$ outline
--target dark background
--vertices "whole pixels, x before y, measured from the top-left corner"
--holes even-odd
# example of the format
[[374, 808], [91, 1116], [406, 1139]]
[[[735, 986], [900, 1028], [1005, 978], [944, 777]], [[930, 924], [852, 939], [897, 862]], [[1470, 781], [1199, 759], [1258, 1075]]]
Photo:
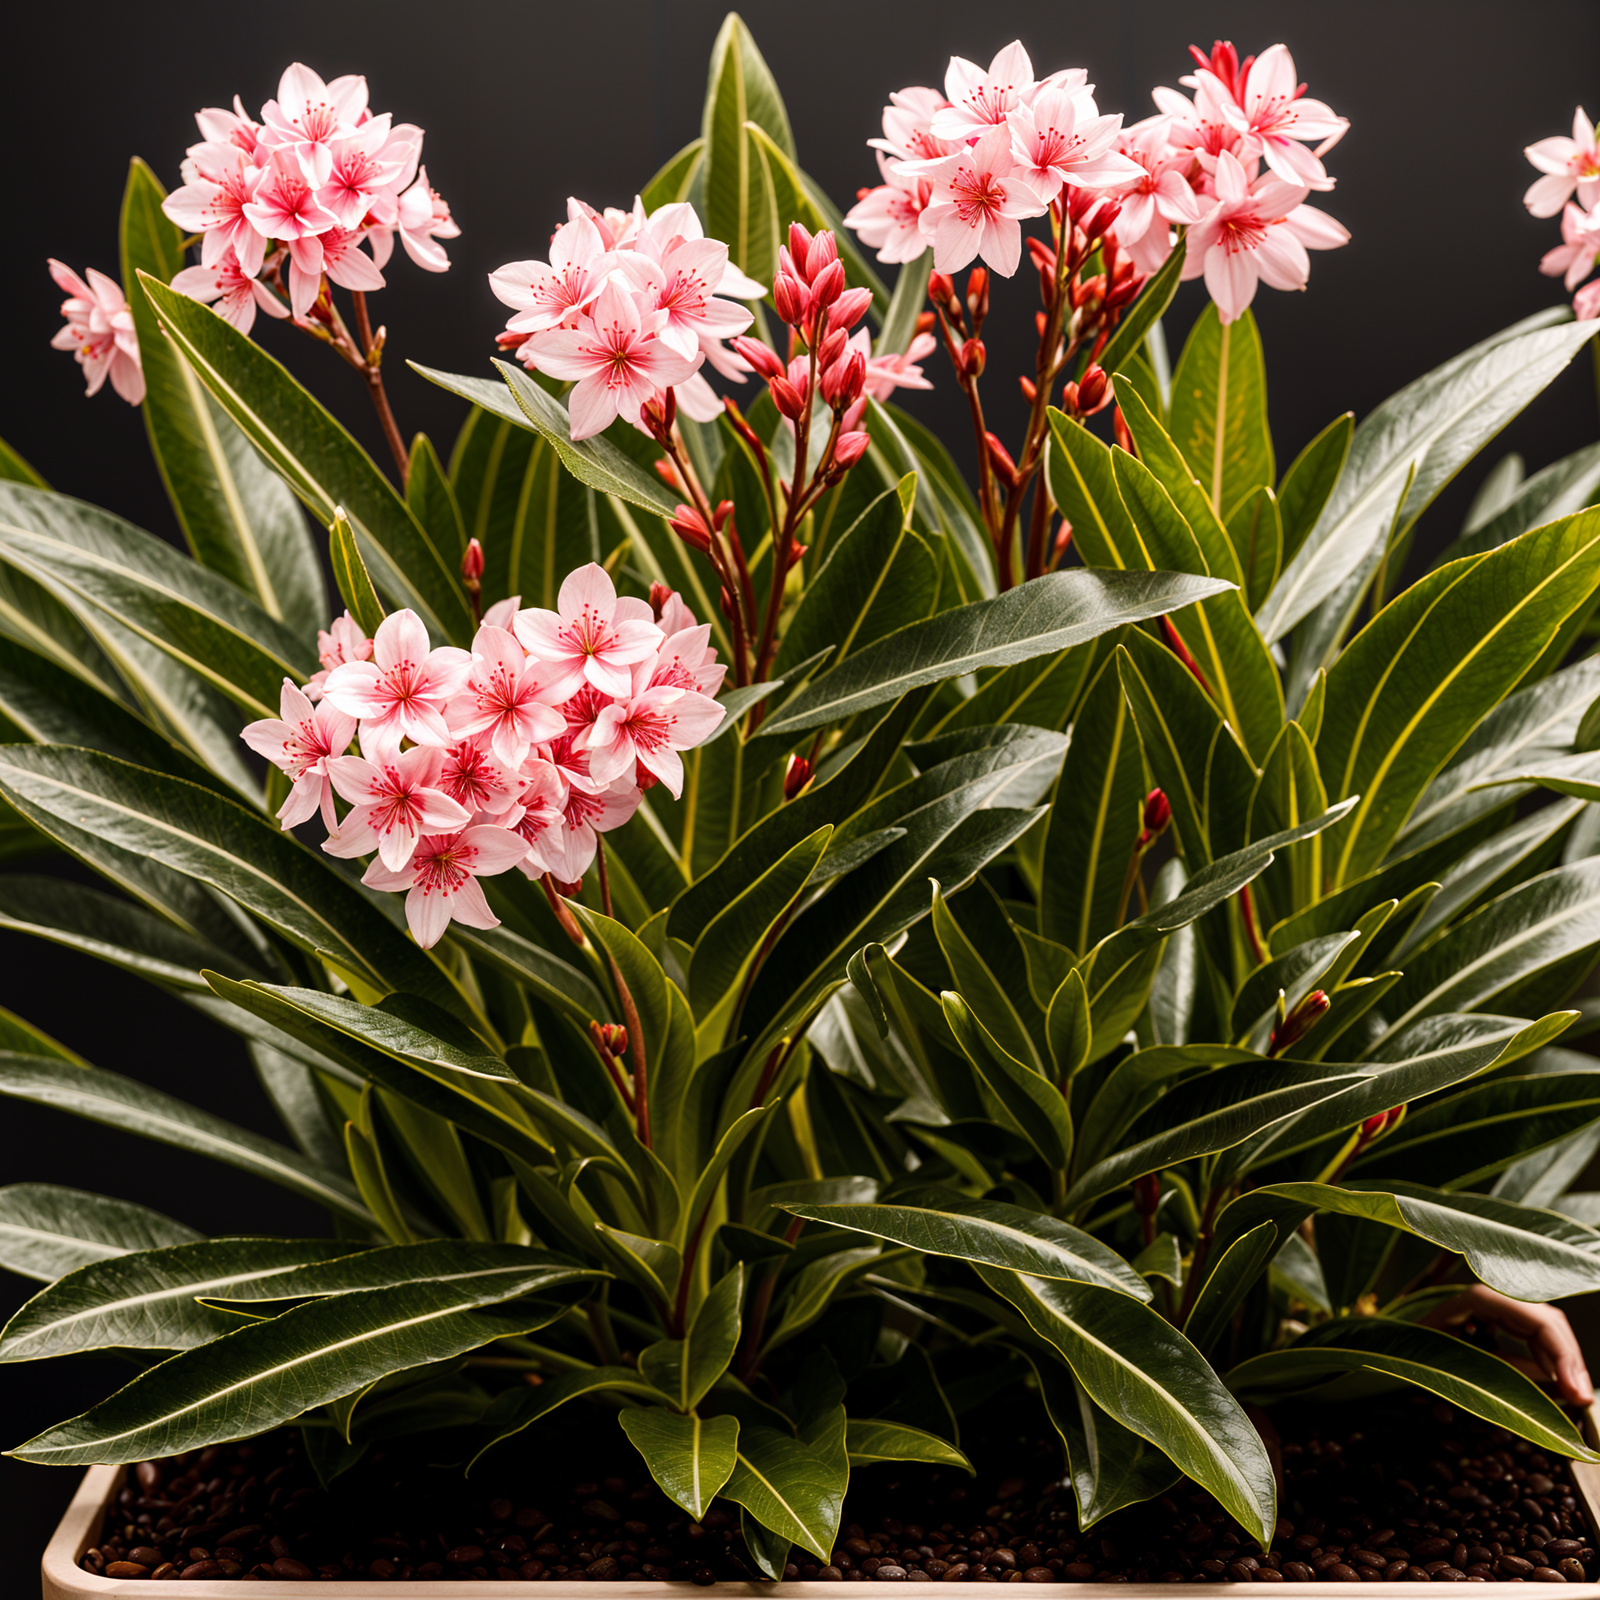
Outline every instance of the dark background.
[[[295, 0], [244, 10], [192, 3], [139, 7], [91, 3], [34, 11], [31, 41], [13, 18], [0, 135], [7, 153], [5, 251], [0, 257], [1, 433], [53, 483], [171, 538], [176, 528], [145, 446], [143, 419], [106, 389], [89, 405], [73, 360], [47, 347], [59, 323], [45, 256], [117, 275], [117, 214], [127, 158], [137, 153], [173, 188], [196, 109], [242, 97], [253, 115], [295, 57], [324, 74], [366, 72], [375, 108], [426, 127], [425, 164], [463, 229], [445, 279], [420, 271], [397, 249], [374, 313], [390, 327], [391, 393], [403, 430], [426, 429], [446, 456], [462, 407], [402, 369], [402, 357], [457, 371], [483, 371], [505, 316], [484, 275], [507, 260], [540, 256], [569, 195], [624, 206], [664, 160], [698, 133], [706, 58], [724, 9], [704, 0], [591, 0], [580, 7], [487, 0], [326, 4]], [[1244, 52], [1285, 41], [1311, 90], [1354, 124], [1328, 162], [1339, 188], [1321, 201], [1354, 235], [1345, 250], [1313, 255], [1310, 295], [1258, 294], [1280, 468], [1339, 410], [1363, 414], [1393, 390], [1489, 332], [1562, 298], [1536, 265], [1559, 231], [1523, 212], [1524, 144], [1568, 128], [1575, 103], [1600, 112], [1600, 7], [1591, 0], [1349, 0], [1341, 5], [1102, 0], [1099, 6], [1023, 3], [750, 0], [743, 12], [780, 81], [803, 163], [842, 206], [877, 173], [867, 147], [890, 89], [939, 83], [950, 52], [980, 60], [1020, 35], [1038, 71], [1087, 66], [1102, 110], [1147, 115], [1149, 89], [1189, 70], [1185, 45], [1230, 36]], [[277, 1132], [233, 1037], [129, 977], [12, 935], [0, 935], [0, 1000], [101, 1065], [143, 1079], [256, 1129]], [[139, 1200], [212, 1234], [320, 1232], [310, 1205], [210, 1163], [31, 1106], [3, 1105], [0, 1182], [54, 1181]], [[0, 1594], [37, 1594], [36, 1557], [78, 1474], [0, 1461]], [[88, 1360], [0, 1371], [0, 1447], [9, 1447], [105, 1394], [119, 1378], [115, 1363]], [[1597, 426], [1592, 371], [1583, 357], [1503, 438], [1536, 469], [1592, 440]], [[1032, 285], [998, 286], [990, 349], [992, 405], [1009, 440], [1022, 418], [1008, 373], [1031, 368]], [[264, 340], [388, 463], [355, 376], [292, 330], [267, 325]], [[946, 372], [929, 363], [940, 393], [911, 402], [968, 456], [964, 417]], [[1418, 543], [1425, 552], [1452, 534], [1485, 463], [1448, 491]], [[1167, 320], [1173, 347], [1204, 296], [1189, 285]], [[34, 1286], [0, 1273], [0, 1311], [9, 1312]]]

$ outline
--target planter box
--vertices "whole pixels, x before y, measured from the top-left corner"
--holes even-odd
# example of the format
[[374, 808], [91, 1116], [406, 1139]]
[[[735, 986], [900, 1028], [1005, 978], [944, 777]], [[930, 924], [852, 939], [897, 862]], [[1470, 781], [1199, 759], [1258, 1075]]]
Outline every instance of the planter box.
[[[374, 1600], [387, 1587], [396, 1600], [402, 1595], [420, 1600], [474, 1600], [490, 1596], [539, 1596], [551, 1600], [571, 1595], [591, 1600], [668, 1600], [669, 1596], [709, 1595], [690, 1583], [623, 1582], [585, 1583], [567, 1591], [559, 1580], [522, 1581], [438, 1579], [389, 1584], [370, 1580], [240, 1584], [237, 1580], [193, 1580], [108, 1579], [84, 1571], [77, 1562], [98, 1539], [107, 1506], [122, 1482], [126, 1468], [97, 1465], [87, 1471], [78, 1492], [45, 1550], [42, 1567], [42, 1600], [102, 1600], [109, 1595], [143, 1596], [150, 1600], [242, 1600], [266, 1587], [284, 1595]], [[832, 1583], [811, 1580], [778, 1585], [717, 1583], [712, 1594], [758, 1596], [778, 1589], [797, 1600], [834, 1600], [884, 1593], [888, 1586], [874, 1582]], [[1074, 1600], [1171, 1600], [1177, 1586], [1167, 1583], [1133, 1584], [1063, 1583], [1051, 1586], [1052, 1594], [1068, 1592]], [[1596, 1536], [1600, 1538], [1600, 1466], [1573, 1463], [1571, 1469], [1577, 1494]], [[1527, 1596], [1531, 1589], [1600, 1599], [1600, 1584], [1570, 1584], [1484, 1583], [1474, 1595]], [[982, 1595], [992, 1600], [997, 1586], [986, 1582], [926, 1585], [927, 1590], [953, 1599]], [[1290, 1594], [1351, 1594], [1348, 1583], [1314, 1582], [1288, 1585]], [[1256, 1584], [1229, 1583], [1200, 1585], [1206, 1594], [1260, 1594]], [[1422, 1585], [1401, 1582], [1361, 1586], [1366, 1593], [1411, 1594]], [[1600, 1404], [1590, 1409], [1585, 1432], [1600, 1438]], [[1029, 1586], [1028, 1591], [1038, 1595], [1044, 1586]]]

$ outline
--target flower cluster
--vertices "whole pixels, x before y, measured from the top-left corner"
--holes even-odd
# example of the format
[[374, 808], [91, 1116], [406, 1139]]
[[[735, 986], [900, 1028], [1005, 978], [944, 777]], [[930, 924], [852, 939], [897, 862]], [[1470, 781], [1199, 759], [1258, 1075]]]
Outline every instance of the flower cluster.
[[[212, 107], [195, 115], [203, 140], [189, 148], [182, 170], [184, 182], [162, 206], [173, 223], [200, 236], [201, 263], [177, 274], [173, 288], [215, 306], [231, 323], [248, 333], [258, 309], [274, 316], [309, 317], [322, 296], [325, 280], [360, 293], [381, 288], [397, 234], [411, 260], [429, 271], [447, 271], [449, 262], [439, 241], [459, 235], [447, 205], [430, 186], [421, 161], [423, 129], [369, 111], [366, 78], [347, 74], [326, 84], [315, 72], [297, 62], [282, 74], [277, 97], [263, 105], [259, 121], [251, 119], [236, 95], [232, 111]], [[288, 307], [273, 288], [287, 278]]]
[[1562, 276], [1567, 291], [1577, 290], [1572, 308], [1579, 321], [1600, 317], [1600, 280], [1580, 287], [1600, 260], [1600, 139], [1581, 106], [1574, 113], [1571, 137], [1553, 136], [1526, 147], [1525, 154], [1542, 175], [1530, 187], [1525, 196], [1525, 206], [1535, 217], [1546, 218], [1560, 214], [1562, 244], [1545, 253], [1539, 269], [1548, 276]]
[[[605, 570], [592, 563], [565, 578], [555, 611], [519, 607], [515, 597], [489, 609], [470, 649], [430, 647], [424, 623], [409, 609], [388, 616], [369, 640], [347, 614], [319, 636], [322, 670], [302, 689], [285, 680], [279, 718], [254, 722], [243, 730], [244, 741], [286, 773], [292, 789], [278, 815], [286, 830], [320, 814], [329, 835], [322, 848], [338, 857], [374, 856], [361, 881], [375, 889], [407, 892], [407, 921], [419, 945], [432, 947], [453, 920], [478, 929], [497, 926], [477, 879], [516, 868], [535, 880], [547, 876], [570, 893], [596, 857], [599, 835], [632, 817], [646, 789], [662, 783], [676, 799], [684, 781], [680, 752], [706, 740], [721, 723], [725, 710], [714, 698], [724, 677], [705, 624], [697, 624], [677, 593], [657, 588], [649, 602], [618, 596]], [[334, 796], [349, 804], [341, 817]]]
[[1098, 200], [1098, 229], [1146, 276], [1168, 256], [1176, 227], [1189, 230], [1185, 277], [1203, 277], [1225, 323], [1249, 306], [1259, 280], [1279, 288], [1304, 288], [1309, 272], [1307, 248], [1333, 248], [1348, 241], [1346, 230], [1306, 201], [1310, 193], [1334, 186], [1320, 159], [1349, 126], [1323, 103], [1306, 98], [1284, 45], [1241, 61], [1231, 44], [1218, 42], [1209, 55], [1193, 48], [1198, 71], [1180, 80], [1195, 92], [1192, 100], [1166, 87], [1153, 91], [1159, 114], [1125, 129], [1120, 114], [1101, 115], [1082, 69], [1064, 69], [1039, 80], [1021, 43], [1008, 45], [985, 70], [959, 57], [952, 58], [942, 93], [920, 86], [892, 93], [875, 146], [884, 183], [862, 193], [845, 220], [884, 261], [908, 261], [933, 248], [935, 269], [948, 275], [978, 258], [1006, 277], [1015, 273], [1021, 259], [1021, 221], [1051, 212], [1057, 220]]
[[528, 368], [577, 383], [568, 400], [574, 441], [599, 433], [619, 416], [640, 427], [643, 408], [662, 404], [669, 388], [688, 416], [710, 422], [723, 408], [699, 369], [706, 363], [738, 382], [749, 369], [724, 343], [750, 326], [754, 314], [736, 301], [762, 298], [765, 288], [731, 265], [726, 244], [708, 238], [692, 205], [674, 202], [647, 215], [637, 197], [631, 211], [596, 211], [578, 199], [568, 200], [568, 220], [551, 236], [549, 259], [508, 263], [489, 276], [493, 293], [514, 311], [501, 338]]
[[126, 298], [116, 281], [90, 267], [87, 282], [62, 263], [52, 258], [47, 262], [53, 280], [69, 296], [60, 306], [65, 325], [52, 337], [52, 348], [72, 350], [87, 379], [87, 393], [92, 396], [109, 380], [114, 391], [130, 404], [139, 405], [144, 398], [145, 386], [136, 331]]

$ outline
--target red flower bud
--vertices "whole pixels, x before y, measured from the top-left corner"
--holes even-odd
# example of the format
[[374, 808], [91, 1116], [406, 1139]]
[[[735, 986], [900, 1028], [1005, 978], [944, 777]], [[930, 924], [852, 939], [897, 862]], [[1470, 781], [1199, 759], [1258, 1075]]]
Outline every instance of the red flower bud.
[[839, 260], [835, 236], [831, 230], [824, 230], [814, 236], [805, 255], [804, 268], [808, 280], [814, 287], [819, 276], [832, 264]]
[[623, 1055], [627, 1050], [629, 1041], [626, 1029], [620, 1025], [612, 1023], [603, 1024], [592, 1020], [589, 1026], [590, 1037], [599, 1049], [610, 1056], [617, 1057]]
[[994, 433], [986, 431], [985, 440], [992, 469], [996, 475], [1007, 488], [1013, 487], [1018, 479], [1015, 464], [1003, 445]]
[[769, 390], [780, 413], [789, 420], [797, 422], [806, 413], [806, 397], [784, 376], [774, 376], [769, 381]]
[[931, 333], [937, 320], [934, 314], [928, 311], [918, 313], [915, 326], [915, 333], [920, 334]]
[[798, 755], [790, 755], [784, 777], [783, 790], [785, 802], [792, 801], [801, 793], [811, 779], [813, 771], [810, 761]]
[[846, 331], [856, 325], [871, 305], [871, 292], [864, 288], [845, 289], [829, 308], [827, 322], [831, 330]]
[[477, 537], [469, 538], [461, 563], [461, 575], [470, 588], [476, 588], [484, 570], [484, 559], [481, 545]]
[[961, 314], [953, 280], [950, 275], [939, 272], [932, 272], [929, 279], [928, 294], [930, 303], [946, 312], [959, 322]]
[[1057, 253], [1045, 240], [1030, 236], [1025, 242], [1028, 252], [1035, 265], [1043, 272], [1047, 272], [1053, 276], [1058, 262]]
[[1024, 398], [1031, 406], [1037, 398], [1037, 386], [1033, 380], [1025, 376], [1019, 376], [1019, 386]]
[[685, 492], [684, 487], [675, 465], [669, 458], [663, 456], [656, 459], [653, 463], [654, 468], [669, 488], [681, 493]]
[[667, 604], [675, 592], [670, 585], [659, 582], [652, 582], [649, 594], [649, 601], [654, 618], [659, 621]]
[[804, 320], [810, 309], [810, 293], [799, 280], [781, 271], [774, 281], [773, 298], [776, 311], [782, 322], [797, 328]]
[[575, 899], [582, 893], [583, 881], [582, 877], [570, 882], [558, 879], [551, 875], [550, 882], [560, 896], [566, 899]]
[[[1267, 1052], [1270, 1057], [1279, 1055], [1300, 1041], [1331, 1008], [1331, 1000], [1323, 990], [1313, 990], [1279, 1021], [1272, 1031]], [[1386, 1113], [1381, 1113], [1363, 1124], [1362, 1139], [1372, 1137], [1366, 1133], [1367, 1124], [1376, 1122], [1381, 1130]]]
[[986, 267], [976, 266], [969, 274], [966, 297], [966, 304], [975, 326], [986, 317], [989, 307], [989, 274]]
[[1064, 558], [1070, 546], [1072, 538], [1072, 525], [1064, 520], [1056, 534], [1052, 550], [1054, 563], [1058, 565]]
[[703, 553], [709, 552], [713, 542], [712, 531], [706, 525], [697, 509], [681, 503], [668, 523], [689, 546]]
[[641, 793], [647, 792], [661, 780], [640, 763], [638, 767], [635, 780], [637, 786]]
[[730, 342], [733, 349], [763, 378], [769, 378], [784, 373], [783, 364], [775, 352], [762, 342], [743, 336], [736, 336]]
[[848, 345], [849, 335], [843, 329], [833, 329], [819, 344], [817, 354], [819, 368], [826, 368], [838, 360]]
[[1142, 830], [1138, 846], [1142, 850], [1148, 848], [1151, 843], [1164, 832], [1171, 822], [1171, 806], [1163, 790], [1157, 786], [1149, 792], [1143, 804], [1141, 820]]
[[798, 564], [808, 552], [809, 546], [794, 542], [790, 546], [785, 565], [785, 571], [791, 570]]
[[724, 499], [713, 509], [713, 527], [720, 532], [728, 522], [735, 509], [734, 503], [730, 500]]
[[827, 307], [837, 300], [847, 285], [843, 264], [835, 259], [815, 275], [811, 285], [812, 301], [816, 307]]
[[960, 374], [963, 378], [977, 378], [981, 376], [986, 364], [986, 350], [982, 340], [974, 338], [966, 341], [961, 347], [958, 358], [958, 366]]
[[1119, 406], [1114, 409], [1113, 428], [1116, 445], [1129, 454], [1137, 457], [1138, 451]]
[[836, 442], [834, 453], [834, 468], [839, 471], [846, 470], [854, 465], [866, 451], [870, 443], [870, 436], [864, 431], [841, 432]]
[[1109, 378], [1103, 369], [1091, 363], [1078, 387], [1078, 409], [1081, 414], [1090, 414], [1097, 410], [1103, 402], [1109, 389]]
[[836, 409], [842, 409], [853, 403], [863, 392], [866, 373], [866, 360], [861, 350], [854, 350], [845, 359], [835, 362], [824, 371], [822, 377], [822, 392], [828, 404]]
[[808, 255], [814, 237], [799, 221], [792, 221], [788, 228], [787, 246], [790, 257], [803, 276], [807, 273]]

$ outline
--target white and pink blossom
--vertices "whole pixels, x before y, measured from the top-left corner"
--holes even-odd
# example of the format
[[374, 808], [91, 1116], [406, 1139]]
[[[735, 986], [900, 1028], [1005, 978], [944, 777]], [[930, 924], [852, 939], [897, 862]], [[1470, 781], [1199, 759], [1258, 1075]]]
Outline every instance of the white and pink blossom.
[[392, 891], [406, 890], [406, 921], [418, 945], [429, 949], [439, 941], [452, 921], [484, 931], [499, 926], [499, 920], [490, 909], [478, 879], [482, 875], [496, 875], [516, 865], [528, 851], [526, 841], [512, 830], [491, 824], [477, 824], [454, 832], [424, 836], [402, 868], [391, 868], [380, 858], [367, 867], [362, 880], [368, 887]]
[[333, 787], [353, 808], [323, 847], [328, 853], [342, 857], [361, 855], [375, 848], [383, 865], [396, 870], [409, 861], [423, 832], [459, 828], [469, 820], [471, 813], [441, 789], [444, 759], [442, 750], [424, 745], [372, 759], [345, 755], [329, 757], [326, 765]]
[[261, 280], [246, 275], [230, 248], [215, 266], [192, 266], [179, 271], [170, 285], [179, 292], [203, 303], [213, 304], [220, 314], [244, 334], [251, 332], [258, 309], [279, 320], [290, 316], [290, 310]]
[[1537, 217], [1556, 216], [1576, 193], [1579, 204], [1587, 210], [1600, 203], [1600, 139], [1582, 107], [1575, 109], [1571, 137], [1555, 136], [1538, 141], [1524, 150], [1528, 160], [1543, 174], [1527, 191], [1524, 202], [1530, 212]]
[[1021, 257], [1021, 219], [1043, 215], [1048, 205], [1028, 184], [1013, 159], [1010, 129], [1003, 124], [989, 128], [970, 147], [934, 162], [917, 164], [930, 186], [931, 196], [918, 221], [923, 235], [933, 246], [935, 271], [956, 272], [980, 256], [990, 268], [1007, 277], [1014, 275]]
[[356, 732], [356, 720], [328, 704], [315, 705], [302, 690], [285, 678], [280, 695], [280, 719], [262, 719], [245, 726], [240, 736], [252, 749], [285, 772], [291, 781], [291, 792], [277, 813], [285, 832], [303, 823], [319, 811], [330, 834], [339, 826], [333, 803], [333, 785], [327, 762], [347, 750]]
[[443, 747], [453, 741], [443, 710], [464, 684], [473, 665], [470, 652], [449, 646], [430, 649], [425, 626], [413, 610], [403, 609], [387, 616], [374, 635], [372, 660], [343, 663], [328, 674], [323, 690], [324, 697], [342, 710], [361, 719], [361, 748], [370, 756], [393, 754], [407, 737], [418, 744]]
[[567, 576], [559, 591], [556, 611], [528, 607], [515, 618], [515, 633], [530, 655], [538, 658], [550, 673], [545, 692], [551, 700], [568, 700], [587, 683], [602, 694], [623, 698], [631, 692], [631, 666], [649, 657], [665, 638], [646, 602], [618, 597], [609, 575], [598, 564], [590, 563]]
[[72, 350], [85, 375], [88, 395], [94, 395], [109, 378], [113, 390], [128, 403], [138, 406], [146, 395], [138, 341], [129, 304], [116, 281], [90, 267], [86, 281], [53, 257], [48, 263], [52, 279], [68, 296], [60, 308], [65, 324], [51, 339], [53, 349]]

